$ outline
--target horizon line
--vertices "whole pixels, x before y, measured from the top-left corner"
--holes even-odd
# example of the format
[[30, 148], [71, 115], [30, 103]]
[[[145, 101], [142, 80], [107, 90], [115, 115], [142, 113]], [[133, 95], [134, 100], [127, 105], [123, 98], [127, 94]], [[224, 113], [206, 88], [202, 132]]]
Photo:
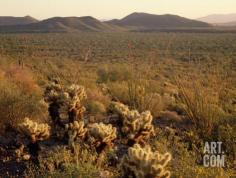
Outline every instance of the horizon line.
[[[45, 18], [43, 18], [43, 19], [32, 16], [28, 14], [26, 15], [21, 16], [9, 15], [0, 15], [0, 17], [17, 17], [15, 18], [20, 17], [30, 17], [35, 19], [41, 21], [52, 18], [59, 17], [65, 18], [68, 17], [92, 17], [102, 21], [117, 19], [121, 19], [119, 18], [98, 18], [94, 16], [90, 15], [76, 16], [52, 16]], [[159, 14], [150, 13], [144, 12], [133, 12], [123, 16], [123, 18], [124, 18], [129, 15], [136, 13], [143, 13], [155, 15], [175, 15], [180, 16], [186, 18], [195, 20], [201, 18], [214, 15], [231, 15], [235, 14], [236, 16], [236, 13], [214, 13], [207, 15], [195, 18], [188, 17], [176, 14], [169, 13]]]

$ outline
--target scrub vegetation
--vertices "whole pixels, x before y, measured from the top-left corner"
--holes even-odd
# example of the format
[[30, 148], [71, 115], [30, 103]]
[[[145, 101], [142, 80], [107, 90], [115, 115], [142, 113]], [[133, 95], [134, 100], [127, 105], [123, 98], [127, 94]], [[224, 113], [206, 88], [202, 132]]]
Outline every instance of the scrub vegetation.
[[[226, 178], [235, 177], [236, 155], [236, 33], [141, 33], [131, 32], [113, 33], [92, 33], [28, 34], [0, 34], [0, 177], [39, 177], [108, 178], [112, 177], [151, 178], [158, 178], [171, 177], [175, 178], [212, 177]], [[225, 156], [225, 168], [207, 168], [203, 166], [204, 142], [221, 141]]]

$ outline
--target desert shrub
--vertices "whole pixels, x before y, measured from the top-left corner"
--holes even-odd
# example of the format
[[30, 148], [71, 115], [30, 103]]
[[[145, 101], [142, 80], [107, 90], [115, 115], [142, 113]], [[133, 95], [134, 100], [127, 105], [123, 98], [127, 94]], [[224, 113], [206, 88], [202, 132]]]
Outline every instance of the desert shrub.
[[33, 74], [29, 71], [25, 69], [21, 69], [21, 68], [14, 66], [12, 66], [5, 70], [5, 74], [4, 76], [8, 81], [12, 82], [21, 88], [25, 93], [29, 93], [34, 92], [38, 90], [39, 91], [40, 89], [38, 85], [36, 83], [34, 77], [33, 79]]
[[131, 74], [130, 70], [126, 67], [125, 66], [121, 66], [115, 65], [117, 66], [112, 66], [100, 68], [97, 72], [98, 78], [98, 82], [101, 83], [113, 82], [120, 81], [127, 81], [130, 77], [131, 79]]
[[58, 170], [51, 172], [46, 172], [46, 174], [41, 176], [46, 178], [48, 177], [55, 178], [61, 177], [66, 178], [80, 177], [87, 178], [92, 178], [97, 177], [99, 176], [99, 172], [95, 169], [94, 169], [93, 165], [85, 163], [82, 163], [78, 164], [69, 164], [64, 166], [63, 170]]
[[3, 78], [0, 83], [0, 126], [3, 127], [14, 127], [26, 117], [31, 117], [36, 119], [41, 119], [41, 120], [46, 118], [47, 110], [47, 108], [44, 102], [42, 102], [42, 96], [40, 91], [36, 84], [32, 84], [31, 81], [29, 83], [24, 80], [21, 82], [20, 78], [18, 75], [17, 79], [8, 76]]
[[150, 91], [150, 82], [146, 81], [129, 80], [128, 82], [116, 82], [110, 83], [107, 85], [112, 96], [112, 98], [114, 98], [120, 102], [126, 104], [132, 108], [141, 111], [150, 110], [151, 112], [154, 116], [158, 116], [160, 112], [167, 109], [172, 103], [171, 97], [169, 97], [165, 95], [161, 95], [152, 89]]
[[77, 155], [73, 154], [68, 150], [64, 147], [57, 147], [52, 150], [47, 151], [47, 153], [40, 155], [39, 160], [39, 167], [30, 165], [26, 173], [25, 173], [27, 177], [31, 176], [32, 177], [40, 177], [44, 178], [51, 177], [63, 177], [67, 178], [76, 177], [83, 177], [88, 178], [99, 177], [99, 172], [100, 168], [96, 160], [98, 160], [96, 153], [92, 153], [86, 150], [82, 150], [78, 146], [76, 147], [77, 151]]
[[168, 121], [174, 122], [178, 122], [182, 121], [182, 120], [181, 116], [176, 113], [177, 112], [171, 111], [162, 111], [159, 116], [159, 118], [162, 118]]
[[144, 106], [148, 104], [147, 100], [145, 103], [146, 95], [147, 95], [145, 83], [141, 83], [141, 81], [129, 81], [128, 84], [128, 92], [129, 106], [130, 104], [131, 108], [141, 110], [139, 111], [143, 111], [143, 108], [145, 107], [147, 106]]
[[231, 90], [230, 85], [228, 88], [224, 88], [220, 94], [220, 103], [225, 112], [226, 112], [230, 115], [236, 116], [236, 88], [233, 87]]
[[220, 124], [217, 130], [217, 136], [219, 141], [222, 142], [223, 149], [224, 149], [227, 155], [227, 166], [231, 166], [235, 167], [236, 165], [236, 161], [235, 163], [236, 157], [236, 121], [234, 117], [232, 120], [224, 122], [223, 124]]
[[127, 103], [129, 102], [128, 95], [128, 91], [127, 82], [111, 82], [113, 83], [108, 83], [106, 86], [108, 91], [107, 92], [110, 96], [111, 94], [111, 98], [114, 98], [118, 100], [123, 103]]
[[127, 102], [124, 103], [128, 104], [132, 109], [138, 109], [136, 110], [143, 111], [148, 110], [153, 111], [153, 112], [162, 110], [164, 106], [162, 105], [163, 103], [163, 101], [161, 97], [157, 92], [157, 90], [156, 90], [151, 87], [153, 83], [152, 82], [148, 80], [145, 80], [133, 78], [126, 82], [127, 94], [126, 92], [127, 98]]
[[97, 101], [101, 103], [106, 107], [109, 105], [110, 101], [110, 99], [108, 95], [104, 94], [101, 90], [101, 88], [96, 87], [94, 88], [86, 88], [87, 97], [87, 101], [93, 100], [91, 101]]
[[4, 71], [0, 69], [0, 81], [4, 79], [5, 72]]
[[220, 107], [219, 104], [219, 97], [218, 93], [215, 93], [205, 86], [204, 82], [200, 81], [201, 80], [189, 81], [187, 85], [185, 80], [182, 81], [177, 79], [176, 82], [177, 87], [178, 86], [179, 90], [179, 94], [177, 98], [179, 104], [182, 108], [184, 112], [194, 125], [196, 130], [200, 135], [203, 138], [208, 138], [212, 136], [212, 131], [223, 115], [224, 113]]
[[227, 170], [229, 171], [222, 169], [224, 168], [206, 168], [202, 166], [197, 165], [193, 165], [188, 162], [187, 160], [183, 160], [184, 164], [184, 167], [182, 164], [181, 169], [178, 169], [173, 173], [172, 177], [175, 178], [183, 177], [183, 174], [185, 178], [199, 177], [204, 178], [208, 178], [212, 177], [217, 178], [222, 178], [222, 177], [226, 178], [230, 178], [234, 176], [235, 174], [234, 175], [233, 171]]
[[104, 68], [103, 69], [99, 69], [97, 72], [98, 78], [98, 82], [104, 83], [108, 82], [109, 78], [108, 73], [108, 69]]
[[[190, 150], [188, 145], [189, 144], [182, 141], [183, 137], [179, 135], [181, 134], [176, 133], [176, 130], [172, 129], [170, 129], [174, 132], [171, 134], [167, 134], [167, 130], [159, 128], [155, 131], [159, 134], [156, 138], [156, 142], [154, 145], [154, 147], [159, 150], [157, 151], [164, 152], [167, 150], [173, 155], [173, 158], [170, 163], [171, 177], [175, 178], [186, 177], [184, 178], [200, 177], [207, 178], [211, 177], [218, 178], [224, 177], [229, 178], [234, 176], [235, 175], [233, 171], [221, 168], [207, 168], [203, 166], [201, 161], [199, 161], [199, 155], [194, 150]], [[199, 148], [198, 150], [199, 152], [203, 152], [203, 148]], [[190, 139], [189, 141], [190, 143], [194, 140]]]
[[102, 103], [98, 101], [93, 101], [93, 100], [91, 101], [87, 101], [85, 105], [87, 111], [91, 114], [102, 114], [106, 112], [106, 108]]

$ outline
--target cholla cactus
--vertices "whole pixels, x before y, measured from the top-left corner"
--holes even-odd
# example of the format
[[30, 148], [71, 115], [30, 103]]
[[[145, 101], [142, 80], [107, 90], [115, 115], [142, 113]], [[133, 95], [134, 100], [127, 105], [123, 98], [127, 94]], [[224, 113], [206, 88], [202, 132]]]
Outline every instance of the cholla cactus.
[[74, 84], [72, 85], [66, 89], [66, 93], [67, 92], [69, 97], [67, 101], [68, 113], [69, 117], [69, 121], [72, 122], [76, 120], [78, 120], [82, 119], [84, 113], [86, 109], [85, 108], [82, 104], [81, 101], [87, 97], [84, 87], [78, 85], [74, 85]]
[[139, 116], [139, 112], [135, 110], [130, 111], [128, 106], [125, 105], [121, 103], [117, 102], [112, 102], [110, 106], [110, 110], [118, 114], [119, 114], [119, 117], [120, 115], [122, 119], [126, 119], [127, 118], [131, 120], [133, 120]]
[[82, 99], [86, 98], [86, 95], [84, 87], [78, 85], [72, 84], [71, 86], [67, 88], [67, 91], [71, 98], [77, 98], [81, 100]]
[[152, 152], [150, 146], [145, 146], [147, 147], [141, 148], [139, 144], [135, 144], [133, 147], [129, 148], [128, 153], [128, 155], [124, 156], [124, 157], [121, 163], [122, 172], [124, 176], [127, 176], [132, 175], [136, 177], [134, 178], [169, 178], [170, 176], [170, 172], [165, 169], [167, 165], [171, 159], [171, 155], [169, 153], [161, 154], [158, 152]]
[[58, 102], [58, 101], [60, 98], [60, 94], [62, 94], [63, 90], [63, 88], [59, 83], [58, 81], [53, 81], [55, 82], [49, 83], [51, 84], [47, 86], [45, 92], [45, 100], [50, 103], [53, 102]]
[[32, 142], [34, 143], [35, 142], [47, 139], [50, 135], [50, 126], [47, 124], [40, 124], [29, 119], [30, 118], [25, 118], [23, 122], [18, 125], [18, 129], [20, 133], [25, 134], [25, 135], [30, 137]]
[[49, 112], [52, 119], [56, 125], [62, 125], [63, 120], [69, 120], [71, 123], [76, 120], [80, 120], [83, 116], [85, 109], [82, 104], [81, 102], [85, 97], [86, 99], [86, 95], [84, 87], [77, 85], [74, 84], [68, 87], [64, 87], [57, 82], [55, 82], [46, 88], [45, 95], [45, 99], [49, 104]]
[[53, 120], [54, 124], [57, 125], [62, 126], [62, 124], [60, 114], [60, 110], [63, 105], [64, 102], [63, 102], [68, 96], [68, 94], [63, 91], [63, 87], [59, 84], [59, 81], [55, 80], [56, 81], [51, 82], [49, 86], [47, 86], [47, 87], [44, 94], [45, 101], [49, 104], [49, 106], [48, 110], [52, 120]]
[[66, 129], [69, 138], [68, 140], [68, 144], [73, 150], [75, 147], [74, 143], [76, 139], [77, 138], [84, 138], [87, 131], [86, 127], [85, 129], [84, 127], [84, 123], [83, 121], [79, 122], [78, 121], [74, 121], [73, 123], [66, 124], [65, 131]]
[[121, 116], [123, 125], [122, 130], [128, 137], [128, 139], [132, 140], [137, 143], [141, 142], [145, 142], [145, 140], [149, 138], [152, 135], [154, 135], [154, 128], [152, 124], [153, 117], [152, 116], [150, 112], [151, 111], [146, 111], [140, 114], [137, 110], [129, 110], [128, 106], [123, 105], [122, 103], [114, 102], [113, 102], [111, 106], [111, 110]]
[[141, 113], [139, 117], [134, 121], [131, 123], [127, 122], [124, 122], [125, 127], [122, 128], [122, 130], [126, 131], [126, 130], [127, 125], [130, 129], [127, 130], [128, 132], [128, 138], [133, 140], [137, 143], [141, 142], [145, 142], [146, 139], [150, 138], [151, 135], [154, 135], [154, 128], [152, 124], [152, 120], [153, 118], [149, 110], [145, 112]]
[[29, 154], [25, 154], [24, 151], [25, 146], [22, 144], [22, 146], [21, 144], [19, 148], [15, 150], [16, 161], [19, 162], [22, 160], [26, 161], [30, 159], [31, 156]]
[[88, 130], [88, 138], [90, 143], [97, 148], [101, 146], [102, 147], [106, 147], [106, 146], [110, 147], [112, 146], [112, 142], [117, 136], [116, 132], [116, 128], [112, 127], [112, 124], [106, 125], [102, 123], [96, 123], [94, 124], [89, 125]]

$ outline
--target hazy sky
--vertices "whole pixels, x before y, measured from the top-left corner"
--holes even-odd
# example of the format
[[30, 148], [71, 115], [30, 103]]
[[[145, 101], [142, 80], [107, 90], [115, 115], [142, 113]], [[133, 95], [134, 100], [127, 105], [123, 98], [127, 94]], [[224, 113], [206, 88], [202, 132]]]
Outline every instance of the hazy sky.
[[0, 16], [21, 16], [30, 15], [34, 17], [39, 19], [43, 19], [55, 16], [83, 16], [90, 15], [100, 19], [121, 18], [133, 12], [144, 12], [156, 14], [164, 14], [169, 13], [179, 15], [186, 17], [193, 18], [201, 17], [209, 14], [222, 13], [236, 13], [236, 0], [168, 0], [103, 0], [0, 0]]

